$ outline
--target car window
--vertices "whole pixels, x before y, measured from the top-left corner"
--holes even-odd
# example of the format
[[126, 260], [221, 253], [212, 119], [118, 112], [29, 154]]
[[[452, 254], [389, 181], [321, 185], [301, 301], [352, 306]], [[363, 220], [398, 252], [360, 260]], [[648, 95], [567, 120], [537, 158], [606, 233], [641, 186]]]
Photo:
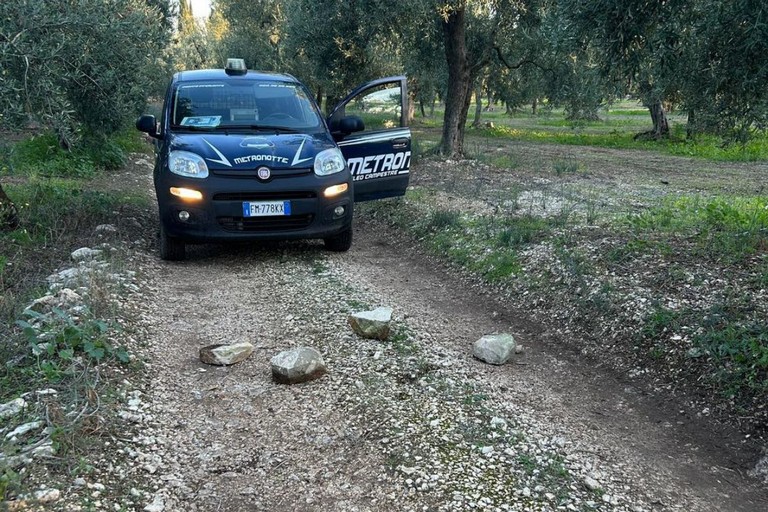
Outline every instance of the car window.
[[322, 120], [303, 87], [298, 84], [268, 81], [245, 80], [221, 81], [212, 80], [180, 83], [174, 91], [171, 109], [171, 124], [175, 129], [194, 128], [214, 129], [239, 126], [244, 127], [263, 125], [273, 127], [282, 127], [295, 130], [305, 130], [320, 129]]
[[345, 106], [345, 116], [356, 115], [364, 121], [366, 131], [389, 129], [399, 127], [401, 122], [401, 88], [398, 83], [388, 83], [367, 90], [359, 95]]

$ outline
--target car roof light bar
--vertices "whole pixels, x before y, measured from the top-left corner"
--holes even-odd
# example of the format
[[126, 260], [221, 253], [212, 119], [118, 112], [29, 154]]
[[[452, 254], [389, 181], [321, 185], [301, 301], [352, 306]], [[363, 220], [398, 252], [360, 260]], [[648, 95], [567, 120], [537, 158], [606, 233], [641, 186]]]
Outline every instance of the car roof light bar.
[[242, 75], [247, 73], [247, 70], [244, 59], [238, 58], [228, 58], [226, 64], [225, 73], [232, 75]]

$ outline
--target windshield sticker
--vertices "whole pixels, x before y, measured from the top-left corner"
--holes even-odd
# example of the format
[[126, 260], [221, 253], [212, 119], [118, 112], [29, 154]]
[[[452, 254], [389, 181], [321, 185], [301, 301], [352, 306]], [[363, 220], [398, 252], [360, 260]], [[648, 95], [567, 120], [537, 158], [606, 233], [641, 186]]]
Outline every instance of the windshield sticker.
[[408, 173], [411, 155], [410, 151], [406, 152], [390, 153], [348, 159], [347, 162], [354, 181], [358, 181], [385, 177]]
[[214, 84], [200, 84], [180, 85], [178, 88], [179, 90], [184, 89], [207, 88], [222, 88], [226, 85], [222, 83], [218, 83]]
[[221, 116], [194, 116], [192, 117], [184, 117], [179, 125], [183, 126], [210, 127], [218, 127], [221, 121]]

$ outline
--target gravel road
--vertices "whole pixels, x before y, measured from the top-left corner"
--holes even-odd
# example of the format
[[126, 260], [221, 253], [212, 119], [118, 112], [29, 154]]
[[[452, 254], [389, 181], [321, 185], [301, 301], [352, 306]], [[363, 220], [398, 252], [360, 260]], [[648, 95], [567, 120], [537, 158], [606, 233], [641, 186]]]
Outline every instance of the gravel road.
[[[746, 511], [767, 509], [766, 492], [744, 475], [747, 462], [739, 458], [737, 433], [705, 429], [678, 415], [674, 406], [560, 349], [550, 329], [527, 321], [524, 312], [434, 263], [374, 220], [358, 217], [353, 249], [347, 254], [328, 254], [319, 243], [299, 243], [235, 247], [192, 247], [187, 261], [175, 264], [144, 257], [139, 271], [149, 282], [143, 305], [151, 382], [135, 408], [146, 418], [137, 453], [131, 454], [157, 484], [148, 510], [271, 511], [615, 510]], [[269, 359], [281, 350], [308, 345], [321, 351], [330, 372], [320, 380], [293, 386], [276, 384], [270, 378]], [[486, 366], [470, 356], [474, 340], [492, 332], [512, 332], [525, 351], [504, 367]], [[347, 326], [348, 313], [385, 305], [394, 308], [394, 335], [386, 342], [358, 339]], [[208, 367], [197, 359], [200, 346], [241, 341], [253, 342], [257, 350], [247, 361], [231, 367]]]

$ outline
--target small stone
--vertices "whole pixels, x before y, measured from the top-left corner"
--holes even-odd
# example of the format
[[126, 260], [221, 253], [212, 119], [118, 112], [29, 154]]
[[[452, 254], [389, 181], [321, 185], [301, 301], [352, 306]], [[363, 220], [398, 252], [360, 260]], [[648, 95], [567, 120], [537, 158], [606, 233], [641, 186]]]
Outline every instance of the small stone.
[[61, 496], [61, 492], [57, 489], [42, 489], [34, 492], [34, 499], [41, 503], [51, 503], [59, 500]]
[[72, 252], [70, 256], [72, 260], [76, 262], [83, 261], [87, 261], [91, 260], [96, 259], [101, 256], [102, 252], [101, 250], [88, 248], [89, 247], [82, 247]]
[[200, 360], [204, 363], [214, 365], [226, 366], [238, 363], [248, 358], [254, 352], [254, 346], [247, 342], [242, 342], [231, 344], [219, 344], [211, 345], [201, 348], [199, 352]]
[[281, 352], [271, 359], [271, 363], [272, 375], [275, 381], [285, 384], [292, 384], [304, 382], [316, 379], [327, 373], [327, 369], [320, 353], [312, 347], [300, 347], [290, 350]]
[[16, 438], [25, 434], [31, 431], [39, 428], [43, 425], [43, 421], [34, 421], [18, 426], [12, 431], [6, 434], [6, 439]]
[[391, 319], [393, 310], [388, 307], [380, 307], [373, 310], [353, 313], [348, 318], [348, 322], [353, 331], [359, 336], [364, 338], [371, 339], [385, 340], [389, 337]]
[[26, 407], [27, 403], [23, 398], [17, 398], [13, 400], [4, 404], [0, 404], [0, 419], [4, 419], [15, 415], [22, 411]]
[[494, 447], [492, 446], [484, 446], [483, 448], [482, 446], [481, 452], [482, 454], [487, 455], [492, 454], [494, 451]]
[[163, 512], [165, 508], [164, 502], [161, 496], [156, 496], [153, 501], [153, 502], [146, 506], [142, 509], [146, 512]]
[[601, 488], [599, 482], [591, 477], [587, 476], [584, 480], [584, 484], [586, 488], [592, 491], [593, 491], [597, 490]]
[[95, 231], [96, 233], [107, 234], [112, 234], [117, 232], [117, 228], [114, 225], [110, 224], [103, 224], [96, 226]]
[[82, 487], [86, 485], [86, 482], [84, 478], [80, 477], [78, 477], [73, 481], [73, 485], [76, 487]]
[[504, 333], [504, 334], [487, 335], [482, 337], [476, 341], [473, 347], [473, 355], [478, 359], [489, 364], [497, 365], [501, 365], [507, 362], [510, 358], [516, 345], [514, 337], [512, 335]]

